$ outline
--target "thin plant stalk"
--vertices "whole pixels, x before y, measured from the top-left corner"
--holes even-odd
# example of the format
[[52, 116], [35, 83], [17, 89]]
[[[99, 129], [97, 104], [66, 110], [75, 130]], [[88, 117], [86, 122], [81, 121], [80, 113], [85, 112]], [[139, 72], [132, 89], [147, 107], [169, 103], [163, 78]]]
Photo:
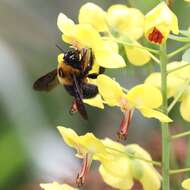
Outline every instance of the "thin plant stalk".
[[[169, 178], [169, 170], [170, 152], [170, 143], [169, 132], [169, 128], [167, 123], [161, 123], [162, 137], [162, 178], [162, 189], [164, 190], [168, 190], [170, 189]], [[167, 108], [168, 107], [167, 100], [167, 62], [168, 64], [167, 49], [166, 44], [164, 44], [160, 46], [160, 61], [161, 79], [161, 89], [163, 100], [162, 108], [162, 112], [167, 115], [168, 115]]]

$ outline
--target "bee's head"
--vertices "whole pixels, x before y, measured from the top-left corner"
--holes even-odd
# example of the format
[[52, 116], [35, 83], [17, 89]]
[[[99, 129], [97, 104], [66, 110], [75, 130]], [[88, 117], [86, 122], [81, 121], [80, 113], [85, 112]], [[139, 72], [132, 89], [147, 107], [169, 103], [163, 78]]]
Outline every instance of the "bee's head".
[[81, 67], [81, 57], [82, 59], [81, 52], [79, 50], [71, 48], [72, 49], [70, 49], [64, 54], [64, 58], [65, 64], [67, 64], [75, 68], [80, 69]]

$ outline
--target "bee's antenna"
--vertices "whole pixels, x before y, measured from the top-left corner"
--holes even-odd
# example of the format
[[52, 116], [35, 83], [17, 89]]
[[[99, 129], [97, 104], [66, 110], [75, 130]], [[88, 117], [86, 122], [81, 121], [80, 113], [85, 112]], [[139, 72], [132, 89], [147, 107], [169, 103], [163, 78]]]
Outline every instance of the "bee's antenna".
[[56, 43], [56, 47], [64, 53], [64, 50], [57, 44]]

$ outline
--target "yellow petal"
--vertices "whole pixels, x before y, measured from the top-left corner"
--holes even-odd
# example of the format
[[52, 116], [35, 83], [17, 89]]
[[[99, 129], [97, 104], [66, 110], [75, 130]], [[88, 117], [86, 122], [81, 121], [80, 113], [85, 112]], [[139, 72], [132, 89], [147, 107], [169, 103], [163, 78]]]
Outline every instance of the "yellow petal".
[[70, 146], [70, 147], [74, 147], [74, 149], [77, 145], [79, 140], [79, 136], [75, 133], [75, 131], [70, 128], [66, 128], [62, 126], [58, 126], [57, 129], [58, 129], [66, 144]]
[[[159, 4], [149, 12], [147, 14], [145, 17], [145, 37], [152, 42], [155, 43], [161, 44], [162, 43], [166, 40], [170, 32], [171, 31], [176, 34], [180, 33], [179, 32], [178, 25], [178, 21], [176, 15], [170, 10], [165, 2], [163, 2]], [[154, 32], [156, 28], [157, 33], [159, 30], [160, 34], [160, 36], [158, 39], [158, 35], [156, 34]], [[153, 36], [150, 34], [155, 34], [153, 40]]]
[[132, 8], [128, 8], [127, 6], [118, 4], [111, 6], [108, 10], [108, 22], [111, 28], [113, 28], [113, 30], [115, 30], [121, 35], [126, 35], [126, 33], [128, 37], [132, 39], [138, 39], [142, 36], [143, 32], [144, 22], [144, 16], [138, 9]]
[[52, 183], [40, 184], [40, 187], [45, 190], [75, 190], [77, 189], [70, 186], [71, 185], [64, 184], [60, 184], [56, 182], [54, 182]]
[[79, 143], [87, 153], [96, 154], [100, 154], [100, 153], [104, 154], [105, 150], [105, 146], [103, 144], [100, 139], [96, 138], [93, 134], [94, 133], [86, 133], [86, 134], [79, 137]]
[[158, 88], [159, 90], [161, 87], [161, 77], [160, 73], [156, 72], [151, 74], [146, 78], [145, 83], [153, 86]]
[[172, 122], [172, 120], [166, 115], [158, 111], [144, 107], [143, 108], [139, 108], [140, 111], [144, 117], [151, 118], [155, 118], [162, 122], [169, 123], [167, 122]]
[[58, 16], [57, 23], [57, 25], [61, 32], [68, 35], [68, 34], [72, 33], [73, 26], [75, 25], [74, 22], [65, 15], [62, 13], [61, 12]]
[[[173, 97], [171, 96], [175, 97], [181, 88], [182, 87], [183, 87], [185, 81], [176, 76], [172, 73], [170, 74], [168, 74], [167, 79], [167, 94], [168, 98]], [[151, 74], [146, 78], [145, 83], [156, 87], [156, 88], [161, 89], [161, 77], [160, 73], [153, 73]]]
[[106, 68], [119, 68], [126, 67], [126, 65], [124, 60], [122, 56], [117, 53], [116, 53], [108, 48], [103, 48], [99, 47], [99, 48], [95, 50], [94, 55], [95, 53], [95, 58], [98, 65], [99, 65]]
[[109, 40], [104, 40], [104, 47], [108, 49], [110, 49], [110, 51], [112, 51], [116, 53], [120, 52], [119, 51], [119, 48], [117, 43], [115, 42], [113, 42], [115, 41], [111, 39]]
[[160, 189], [161, 182], [161, 178], [159, 174], [153, 166], [153, 165], [154, 164], [143, 161], [143, 159], [147, 160], [152, 161], [152, 159], [149, 153], [137, 144], [130, 144], [132, 145], [127, 145], [126, 150], [127, 152], [135, 157], [140, 158], [138, 159], [131, 158], [130, 160], [134, 178], [140, 181], [142, 185], [144, 190], [156, 190]]
[[[104, 159], [100, 159], [100, 161], [106, 171], [110, 173], [110, 175], [122, 178], [126, 178], [131, 176], [132, 177], [131, 169], [130, 164], [130, 163], [129, 159], [125, 156], [124, 156], [118, 155], [120, 156], [116, 156], [110, 159], [111, 158], [107, 159], [108, 158]], [[109, 157], [108, 155], [107, 157]]]
[[144, 162], [143, 167], [143, 174], [141, 178], [139, 179], [142, 185], [143, 185], [143, 189], [146, 190], [159, 190], [161, 186], [161, 178], [159, 174], [150, 164], [145, 164]]
[[118, 83], [107, 76], [102, 74], [103, 75], [99, 75], [97, 79], [98, 89], [101, 96], [102, 96], [106, 103], [110, 105], [111, 106], [120, 106], [120, 100], [124, 95], [124, 94], [121, 87], [120, 87], [119, 83]]
[[149, 153], [137, 144], [131, 144], [126, 146], [126, 151], [131, 154], [139, 158], [141, 158], [146, 160], [150, 160], [151, 161], [152, 159]]
[[182, 182], [182, 187], [186, 190], [190, 190], [190, 178], [187, 179]]
[[159, 90], [153, 86], [146, 84], [140, 84], [142, 85], [138, 85], [129, 90], [127, 94], [127, 100], [136, 107], [138, 108], [139, 107], [158, 108], [162, 103], [162, 96], [160, 90]]
[[99, 34], [91, 25], [87, 24], [80, 24], [76, 25], [76, 31], [75, 35], [76, 41], [83, 45], [85, 47], [95, 49], [95, 48], [99, 48], [103, 46], [103, 42], [100, 35]]
[[[103, 144], [107, 147], [108, 147], [108, 152], [109, 150], [111, 154], [117, 153], [120, 152], [125, 152], [126, 148], [123, 144], [116, 142], [108, 138], [107, 138], [103, 140], [102, 139]], [[118, 152], [116, 151], [114, 150], [118, 150]]]
[[188, 94], [188, 95], [184, 97], [181, 103], [180, 108], [180, 112], [184, 120], [188, 121], [189, 123], [190, 121], [190, 94]]
[[[110, 174], [110, 172], [108, 172], [102, 165], [99, 167], [99, 171], [105, 183], [106, 183], [112, 187], [122, 190], [128, 190], [132, 188], [133, 184], [132, 175], [131, 177], [129, 172], [129, 175], [123, 178], [118, 177]], [[123, 170], [122, 168], [121, 170]]]
[[63, 62], [64, 54], [62, 53], [60, 54], [59, 54], [57, 59], [59, 64], [61, 64]]
[[91, 106], [97, 107], [101, 109], [104, 109], [104, 107], [102, 99], [100, 95], [99, 94], [94, 97], [89, 99], [83, 99], [83, 102]]
[[95, 4], [90, 2], [89, 2], [85, 4], [80, 8], [79, 15], [79, 23], [85, 24], [89, 24], [93, 26], [97, 31], [102, 32], [103, 32], [108, 30], [106, 22], [106, 13], [102, 8]]
[[[147, 50], [140, 48], [132, 46], [125, 46], [125, 50], [127, 55], [128, 60], [133, 64], [137, 66], [140, 66], [145, 64], [149, 62], [151, 58], [150, 55], [150, 54]], [[137, 45], [141, 46], [140, 44], [136, 43], [134, 44]]]
[[[178, 77], [180, 79], [181, 79], [185, 80], [190, 79], [190, 74], [189, 76], [190, 70], [190, 64], [188, 62], [184, 61], [174, 61], [176, 62], [169, 63], [167, 66], [167, 70], [169, 71], [175, 69], [177, 70], [175, 71], [173, 71], [170, 75]], [[183, 67], [179, 69], [176, 69], [180, 67]]]

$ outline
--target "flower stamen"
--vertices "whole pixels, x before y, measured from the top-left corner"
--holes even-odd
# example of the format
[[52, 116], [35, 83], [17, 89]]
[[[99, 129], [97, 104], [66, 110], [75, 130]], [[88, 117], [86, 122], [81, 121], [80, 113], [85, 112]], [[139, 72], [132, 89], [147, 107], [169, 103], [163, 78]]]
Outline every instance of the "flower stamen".
[[90, 155], [87, 153], [84, 158], [83, 161], [82, 167], [80, 173], [79, 172], [76, 179], [76, 183], [78, 187], [80, 187], [84, 185], [85, 183], [85, 182], [88, 172], [89, 171], [92, 159]]
[[131, 110], [127, 109], [124, 114], [124, 117], [123, 117], [118, 131], [117, 134], [119, 141], [122, 140], [126, 140], [128, 135], [129, 128], [132, 118], [133, 110]]

